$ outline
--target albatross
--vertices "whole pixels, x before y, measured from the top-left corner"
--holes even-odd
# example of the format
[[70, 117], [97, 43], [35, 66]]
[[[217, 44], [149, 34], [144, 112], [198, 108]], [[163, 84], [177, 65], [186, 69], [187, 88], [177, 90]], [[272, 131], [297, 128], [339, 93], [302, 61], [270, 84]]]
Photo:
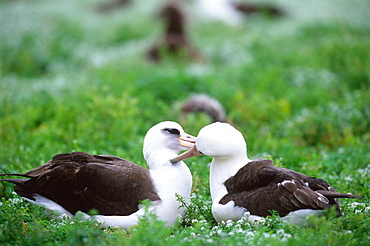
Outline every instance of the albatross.
[[175, 163], [185, 159], [203, 154], [213, 157], [210, 169], [210, 188], [212, 200], [212, 213], [217, 222], [231, 220], [236, 221], [247, 215], [250, 222], [257, 221], [264, 217], [271, 215], [271, 211], [276, 211], [284, 221], [299, 225], [303, 225], [309, 215], [314, 214], [320, 215], [326, 209], [334, 207], [340, 217], [340, 207], [339, 198], [361, 198], [354, 195], [335, 192], [333, 187], [324, 180], [316, 178], [291, 170], [273, 166], [273, 161], [261, 159], [251, 160], [247, 157], [247, 147], [243, 135], [232, 126], [226, 123], [217, 122], [202, 128], [197, 137], [195, 144], [186, 152], [171, 160]]
[[147, 57], [149, 61], [155, 62], [159, 62], [165, 58], [166, 56], [170, 57], [171, 56], [179, 58], [183, 58], [186, 60], [196, 62], [201, 62], [205, 59], [203, 57], [195, 47], [193, 47], [186, 31], [186, 17], [183, 8], [182, 4], [178, 1], [170, 1], [163, 6], [157, 16], [164, 20], [166, 26], [165, 31], [160, 40], [151, 46], [147, 53]]
[[[177, 218], [185, 213], [177, 196], [181, 196], [188, 204], [192, 183], [192, 178], [190, 170], [184, 162], [171, 163], [170, 159], [176, 157], [180, 151], [188, 149], [190, 145], [186, 142], [193, 137], [185, 133], [183, 129], [177, 122], [167, 121], [156, 124], [150, 128], [144, 139], [143, 150], [144, 157], [150, 169], [145, 168], [119, 157], [103, 155], [92, 155], [82, 152], [65, 153], [56, 155], [45, 164], [26, 173], [21, 173], [0, 174], [0, 176], [20, 176], [28, 179], [1, 179], [5, 181], [15, 184], [14, 190], [18, 195], [35, 204], [44, 206], [49, 210], [55, 211], [60, 217], [67, 216], [72, 217], [79, 211], [83, 213], [86, 218], [91, 218], [86, 214], [93, 209], [98, 211], [98, 215], [91, 216], [96, 220], [102, 223], [102, 227], [115, 226], [125, 229], [137, 224], [140, 216], [144, 215], [144, 210], [141, 206], [142, 200], [148, 200], [152, 203], [148, 210], [153, 212], [169, 226], [176, 222]], [[179, 140], [179, 137], [188, 140], [186, 141]]]

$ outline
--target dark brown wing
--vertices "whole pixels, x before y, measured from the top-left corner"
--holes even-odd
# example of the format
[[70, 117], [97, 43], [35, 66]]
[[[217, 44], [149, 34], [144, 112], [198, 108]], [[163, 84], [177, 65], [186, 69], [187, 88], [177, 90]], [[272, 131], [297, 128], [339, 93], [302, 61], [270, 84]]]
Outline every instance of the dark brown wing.
[[93, 209], [97, 209], [101, 215], [128, 215], [138, 210], [138, 206], [141, 201], [146, 199], [154, 201], [160, 199], [156, 192], [148, 170], [126, 160], [112, 156], [91, 155], [81, 152], [76, 152], [68, 154], [60, 154], [53, 157], [51, 161], [40, 167], [20, 176], [30, 177], [28, 181], [19, 180], [12, 183], [16, 183], [15, 190], [19, 195], [32, 199], [35, 193], [42, 195], [56, 202], [74, 215], [77, 211], [87, 212]]
[[232, 177], [225, 181], [225, 185], [229, 193], [239, 193], [248, 190], [252, 190], [256, 188], [264, 186], [270, 183], [273, 178], [275, 178], [276, 174], [275, 170], [271, 170], [267, 167], [273, 166], [273, 161], [267, 160], [258, 159], [249, 163], [242, 168]]
[[246, 208], [252, 214], [262, 216], [266, 216], [271, 215], [270, 211], [275, 210], [281, 216], [285, 216], [290, 212], [302, 209], [324, 209], [335, 205], [339, 214], [339, 202], [335, 197], [359, 198], [353, 195], [337, 193], [328, 183], [321, 179], [317, 179], [291, 170], [272, 166], [272, 162], [268, 160], [255, 160], [242, 168], [232, 177], [224, 183], [229, 193], [220, 200], [220, 204], [225, 204], [232, 200], [235, 202], [235, 205]]

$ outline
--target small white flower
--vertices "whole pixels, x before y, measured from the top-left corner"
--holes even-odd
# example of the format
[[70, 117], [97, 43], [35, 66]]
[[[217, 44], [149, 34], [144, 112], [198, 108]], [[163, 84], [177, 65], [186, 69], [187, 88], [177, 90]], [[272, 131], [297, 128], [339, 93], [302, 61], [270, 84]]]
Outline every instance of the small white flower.
[[9, 201], [14, 204], [16, 204], [22, 202], [22, 199], [17, 197], [13, 198], [10, 198]]
[[363, 207], [366, 205], [364, 203], [354, 202], [350, 204], [350, 208], [355, 208], [359, 206]]
[[353, 178], [349, 176], [347, 176], [343, 178], [345, 179], [343, 180], [349, 181], [353, 181]]
[[[244, 233], [244, 230], [241, 228], [239, 228], [234, 232], [239, 233]], [[247, 234], [248, 234], [248, 233], [247, 232]]]
[[233, 221], [231, 220], [227, 220], [226, 223], [225, 223], [227, 228], [232, 226], [233, 225]]

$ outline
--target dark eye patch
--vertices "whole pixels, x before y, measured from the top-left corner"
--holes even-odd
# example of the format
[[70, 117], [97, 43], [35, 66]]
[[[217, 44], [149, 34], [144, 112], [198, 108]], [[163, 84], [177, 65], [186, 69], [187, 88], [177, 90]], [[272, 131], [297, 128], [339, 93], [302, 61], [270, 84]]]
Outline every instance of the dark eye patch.
[[174, 128], [166, 128], [163, 130], [171, 134], [180, 135], [180, 131], [178, 129]]

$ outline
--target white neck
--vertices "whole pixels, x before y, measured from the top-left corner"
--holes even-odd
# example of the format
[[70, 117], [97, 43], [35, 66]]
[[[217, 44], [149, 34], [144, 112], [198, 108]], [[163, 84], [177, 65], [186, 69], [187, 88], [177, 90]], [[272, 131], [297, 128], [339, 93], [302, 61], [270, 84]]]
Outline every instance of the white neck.
[[217, 203], [223, 196], [227, 194], [227, 190], [224, 184], [225, 181], [236, 174], [237, 171], [251, 161], [246, 155], [241, 156], [233, 157], [214, 157], [211, 164], [210, 173], [210, 185], [212, 201]]
[[165, 165], [169, 165], [170, 164], [169, 160], [174, 158], [177, 157], [178, 153], [174, 150], [168, 149], [163, 149], [159, 150], [159, 151], [155, 149], [151, 149], [151, 151], [146, 151], [144, 154], [147, 164], [150, 169], [153, 169], [161, 167]]

